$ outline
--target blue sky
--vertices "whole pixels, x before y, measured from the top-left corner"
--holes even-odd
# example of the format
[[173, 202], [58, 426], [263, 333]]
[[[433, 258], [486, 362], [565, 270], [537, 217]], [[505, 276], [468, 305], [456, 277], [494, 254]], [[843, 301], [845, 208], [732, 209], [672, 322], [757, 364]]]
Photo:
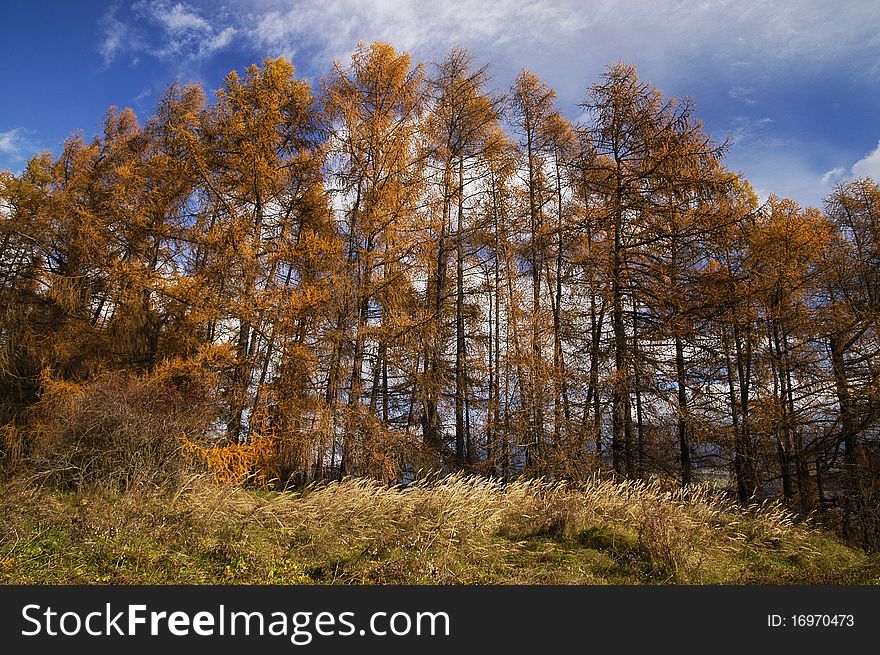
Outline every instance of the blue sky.
[[719, 140], [731, 136], [728, 166], [745, 174], [762, 197], [773, 192], [816, 206], [836, 182], [855, 176], [880, 174], [880, 2], [859, 0], [775, 0], [655, 0], [512, 0], [506, 1], [400, 0], [267, 0], [99, 2], [86, 0], [48, 2], [0, 0], [0, 69], [5, 93], [0, 105], [0, 168], [19, 172], [31, 155], [45, 149], [58, 152], [65, 137], [77, 130], [93, 137], [109, 105], [132, 107], [142, 118], [151, 114], [162, 90], [175, 79], [198, 81], [211, 91], [221, 85], [225, 73], [280, 54], [292, 59], [299, 75], [317, 85], [335, 59], [345, 62], [359, 41], [385, 40], [427, 62], [438, 61], [453, 44], [471, 49], [478, 63], [489, 63], [497, 89], [507, 89], [519, 69], [527, 66], [558, 90], [560, 108], [573, 120], [581, 114], [577, 104], [607, 64], [623, 60], [637, 65], [642, 76], [668, 95], [691, 96], [707, 129]]

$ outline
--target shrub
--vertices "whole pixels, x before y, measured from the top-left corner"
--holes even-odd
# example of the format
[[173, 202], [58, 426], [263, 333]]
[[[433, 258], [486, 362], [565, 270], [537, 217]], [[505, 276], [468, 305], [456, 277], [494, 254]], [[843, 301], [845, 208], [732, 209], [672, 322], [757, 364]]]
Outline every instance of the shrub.
[[208, 382], [198, 367], [173, 361], [147, 374], [119, 373], [104, 374], [82, 383], [57, 380], [43, 375], [41, 399], [30, 409], [31, 467], [59, 484], [77, 487], [104, 485], [125, 489], [144, 483], [160, 486], [174, 481], [186, 467], [187, 461], [181, 450], [181, 435], [206, 432], [218, 413]]

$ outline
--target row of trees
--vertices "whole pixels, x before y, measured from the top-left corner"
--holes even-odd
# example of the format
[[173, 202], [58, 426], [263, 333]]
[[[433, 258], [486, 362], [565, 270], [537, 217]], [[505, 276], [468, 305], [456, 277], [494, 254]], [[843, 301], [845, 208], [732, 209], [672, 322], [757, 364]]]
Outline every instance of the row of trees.
[[428, 70], [390, 45], [360, 46], [347, 66], [336, 64], [316, 95], [283, 58], [229, 76], [211, 103], [197, 85], [174, 84], [143, 126], [131, 111], [111, 109], [97, 138], [70, 137], [59, 156], [38, 155], [19, 176], [4, 172], [0, 181], [0, 386], [0, 419], [26, 459], [48, 387], [87, 383], [111, 372], [143, 376], [176, 361], [178, 387], [199, 374], [211, 402], [211, 421], [191, 439], [207, 444], [242, 443], [268, 433], [285, 444], [286, 471], [305, 479], [360, 473], [397, 481], [422, 469], [470, 469], [507, 477], [522, 474], [577, 478], [608, 467], [621, 476], [674, 475], [684, 484], [711, 477], [734, 486], [741, 501], [776, 493], [801, 512], [837, 508], [850, 535], [866, 543], [877, 537], [880, 265], [880, 189], [869, 178], [840, 184], [821, 211], [773, 196], [761, 206], [748, 184], [723, 166], [724, 147], [705, 133], [690, 102], [665, 97], [627, 65], [611, 66], [584, 96], [585, 124], [571, 124], [555, 106], [555, 92], [526, 70], [505, 96], [493, 93], [488, 72], [459, 49]]

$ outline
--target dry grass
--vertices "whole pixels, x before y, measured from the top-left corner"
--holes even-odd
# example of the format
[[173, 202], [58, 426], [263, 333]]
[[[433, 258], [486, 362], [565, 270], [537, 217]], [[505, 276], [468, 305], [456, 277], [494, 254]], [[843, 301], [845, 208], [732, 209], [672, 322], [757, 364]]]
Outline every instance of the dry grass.
[[807, 557], [817, 554], [813, 541], [816, 533], [775, 502], [742, 509], [708, 487], [666, 490], [660, 482], [616, 482], [596, 478], [578, 486], [527, 479], [506, 483], [481, 477], [460, 475], [425, 479], [406, 487], [388, 487], [372, 480], [353, 479], [310, 487], [304, 493], [289, 492], [258, 495], [239, 488], [227, 488], [223, 494], [201, 480], [184, 494], [189, 506], [209, 521], [221, 513], [231, 514], [236, 522], [251, 522], [290, 536], [292, 541], [341, 554], [355, 550], [358, 559], [380, 563], [386, 568], [400, 559], [420, 561], [434, 581], [459, 582], [459, 563], [489, 566], [518, 555], [528, 540], [547, 536], [560, 543], [587, 545], [598, 526], [617, 535], [626, 546], [626, 556], [639, 562], [650, 577], [658, 581], [697, 583], [717, 577], [711, 566], [731, 555], [775, 553], [784, 541], [786, 554]]
[[621, 583], [625, 584], [690, 583], [853, 582], [853, 575], [876, 581], [876, 563], [801, 523], [777, 504], [756, 505], [743, 510], [709, 488], [667, 489], [659, 482], [617, 482], [596, 478], [577, 486], [533, 480], [506, 483], [474, 476], [427, 478], [406, 487], [388, 487], [372, 480], [354, 479], [314, 486], [299, 492], [261, 492], [217, 484], [205, 476], [190, 476], [172, 491], [133, 490], [126, 493], [63, 494], [20, 481], [1, 489], [13, 531], [0, 539], [0, 578], [8, 582], [147, 582], [336, 583]]

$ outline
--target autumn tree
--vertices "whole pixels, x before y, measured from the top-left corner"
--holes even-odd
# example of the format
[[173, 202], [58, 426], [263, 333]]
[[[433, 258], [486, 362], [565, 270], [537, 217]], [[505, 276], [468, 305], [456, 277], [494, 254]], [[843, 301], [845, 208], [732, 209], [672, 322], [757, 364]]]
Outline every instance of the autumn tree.
[[2, 272], [0, 299], [3, 309], [0, 319], [0, 385], [2, 401], [0, 408], [0, 421], [11, 430], [23, 423], [23, 411], [38, 398], [39, 387], [38, 378], [41, 366], [40, 342], [52, 319], [51, 306], [44, 300], [42, 278], [51, 252], [48, 248], [51, 238], [51, 226], [43, 212], [47, 202], [51, 176], [49, 154], [34, 157], [19, 177], [5, 171], [0, 176], [0, 265]]
[[[714, 232], [727, 217], [716, 214], [716, 196], [722, 194], [731, 177], [719, 167], [718, 158], [724, 149], [704, 133], [701, 124], [692, 117], [690, 108], [686, 104], [675, 109], [679, 112], [674, 127], [664, 134], [665, 148], [678, 154], [660, 163], [655, 173], [654, 191], [643, 241], [647, 252], [638, 262], [648, 311], [652, 314], [653, 332], [662, 341], [671, 342], [674, 349], [674, 378], [676, 393], [674, 408], [676, 418], [681, 482], [686, 486], [692, 482], [691, 442], [693, 438], [694, 420], [691, 404], [694, 362], [702, 348], [697, 337], [701, 301], [695, 294], [699, 274], [707, 264], [708, 244], [716, 239]], [[639, 443], [645, 441], [639, 426]]]
[[[271, 294], [289, 287], [296, 272], [288, 257], [311, 213], [320, 212], [320, 163], [313, 101], [308, 84], [295, 78], [292, 65], [284, 59], [266, 60], [263, 67], [251, 66], [243, 79], [234, 71], [227, 76], [224, 87], [217, 92], [217, 104], [205, 114], [200, 137], [191, 154], [197, 161], [207, 218], [204, 231], [205, 255], [199, 273], [220, 284], [215, 288], [221, 311], [211, 329], [210, 339], [235, 342], [235, 355], [228, 385], [229, 412], [226, 437], [234, 443], [248, 435], [247, 414], [258, 404], [263, 388], [253, 386], [255, 371], [259, 370], [262, 381], [276, 345], [276, 334], [269, 320]], [[235, 335], [225, 334], [228, 318], [235, 320]]]
[[[646, 250], [657, 239], [651, 230], [658, 199], [675, 197], [669, 193], [675, 183], [683, 190], [685, 181], [703, 168], [702, 163], [715, 149], [693, 117], [692, 104], [674, 99], [664, 100], [659, 90], [640, 80], [634, 66], [619, 64], [608, 69], [600, 82], [592, 86], [583, 105], [591, 117], [590, 131], [595, 170], [589, 179], [595, 195], [602, 200], [605, 209], [601, 224], [608, 247], [608, 269], [614, 356], [612, 394], [612, 458], [615, 472], [635, 475], [638, 456], [633, 431], [631, 395], [635, 386], [630, 333], [634, 324], [625, 317], [627, 305], [638, 308], [642, 301], [636, 297], [639, 290], [634, 284], [636, 269]], [[682, 470], [686, 476], [689, 465], [684, 460]]]
[[[530, 270], [531, 294], [530, 321], [531, 343], [530, 354], [527, 360], [527, 393], [530, 405], [528, 444], [526, 451], [527, 465], [540, 470], [545, 457], [545, 418], [544, 409], [547, 377], [543, 360], [544, 325], [542, 299], [543, 277], [547, 252], [545, 220], [545, 206], [552, 196], [545, 176], [545, 161], [548, 156], [548, 143], [553, 133], [550, 123], [554, 114], [555, 92], [527, 69], [519, 73], [511, 92], [511, 101], [523, 155], [522, 181], [525, 186], [526, 204], [524, 214], [528, 217], [525, 256]], [[558, 143], [565, 139], [557, 125]]]
[[762, 311], [771, 376], [771, 390], [767, 421], [777, 449], [779, 466], [785, 500], [793, 504], [796, 495], [801, 511], [808, 513], [812, 506], [812, 491], [809, 487], [809, 474], [805, 451], [804, 416], [797, 399], [801, 394], [800, 385], [806, 380], [802, 370], [810, 356], [804, 332], [811, 318], [815, 304], [811, 300], [816, 278], [820, 275], [823, 265], [820, 253], [827, 246], [830, 236], [827, 220], [817, 209], [803, 211], [795, 201], [773, 197], [768, 202], [768, 210], [753, 232], [750, 245], [750, 267]]
[[[497, 123], [500, 106], [499, 99], [490, 97], [485, 90], [489, 77], [486, 68], [475, 68], [470, 53], [461, 49], [453, 49], [439, 65], [431, 83], [433, 97], [426, 127], [429, 161], [435, 179], [436, 199], [435, 255], [430, 261], [428, 287], [428, 308], [430, 332], [427, 338], [425, 405], [423, 432], [427, 443], [440, 446], [438, 400], [443, 386], [446, 333], [445, 302], [449, 294], [454, 296], [455, 361], [453, 368], [454, 385], [455, 451], [456, 462], [461, 466], [474, 461], [476, 454], [470, 430], [470, 411], [468, 344], [466, 313], [470, 293], [468, 245], [472, 244], [473, 218], [468, 216], [472, 203], [468, 200], [478, 195], [479, 179], [483, 175], [481, 164], [486, 153], [501, 136]], [[455, 254], [454, 293], [446, 293], [450, 251]]]
[[496, 126], [483, 154], [485, 195], [480, 207], [483, 219], [478, 222], [474, 237], [475, 243], [486, 256], [480, 258], [483, 263], [487, 294], [487, 413], [485, 423], [488, 472], [506, 477], [514, 473], [517, 446], [527, 424], [522, 415], [524, 374], [521, 336], [519, 330], [522, 300], [516, 284], [519, 268], [514, 247], [513, 233], [515, 228], [514, 191], [518, 154], [518, 147]]
[[834, 451], [842, 445], [844, 454], [844, 533], [864, 546], [876, 548], [880, 536], [880, 520], [877, 515], [876, 452], [872, 453], [867, 435], [878, 420], [878, 357], [880, 353], [877, 319], [880, 303], [880, 189], [869, 177], [840, 184], [826, 200], [826, 212], [834, 227], [832, 246], [829, 250], [826, 287], [827, 298], [822, 326], [823, 337], [826, 341], [838, 411], [838, 418]]
[[747, 181], [735, 179], [723, 192], [715, 196], [714, 211], [720, 222], [708, 247], [712, 258], [698, 279], [698, 292], [703, 296], [701, 311], [707, 331], [714, 336], [719, 345], [720, 365], [723, 371], [723, 382], [727, 390], [727, 411], [733, 435], [733, 465], [739, 502], [746, 505], [760, 490], [758, 451], [753, 427], [752, 408], [756, 362], [758, 323], [758, 306], [755, 285], [748, 268], [749, 240], [754, 229], [759, 211], [759, 201]]
[[359, 45], [347, 70], [337, 63], [332, 74], [325, 82], [325, 125], [330, 135], [331, 173], [339, 203], [343, 205], [343, 233], [347, 243], [350, 294], [343, 303], [340, 326], [350, 327], [350, 370], [347, 405], [340, 467], [343, 472], [357, 471], [357, 462], [370, 455], [359, 450], [354, 441], [365, 438], [364, 363], [367, 349], [374, 353], [375, 366], [381, 371], [388, 357], [389, 337], [404, 326], [394, 323], [404, 318], [393, 305], [406, 295], [411, 282], [406, 275], [406, 262], [414, 245], [414, 232], [418, 224], [416, 210], [423, 182], [422, 167], [423, 158], [418, 141], [426, 99], [425, 73], [422, 66], [411, 67], [410, 55], [396, 52], [391, 45], [376, 43], [369, 46]]

